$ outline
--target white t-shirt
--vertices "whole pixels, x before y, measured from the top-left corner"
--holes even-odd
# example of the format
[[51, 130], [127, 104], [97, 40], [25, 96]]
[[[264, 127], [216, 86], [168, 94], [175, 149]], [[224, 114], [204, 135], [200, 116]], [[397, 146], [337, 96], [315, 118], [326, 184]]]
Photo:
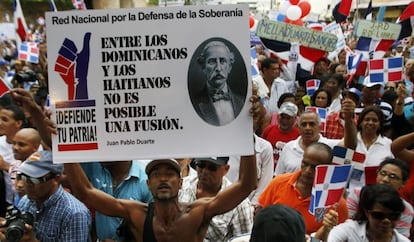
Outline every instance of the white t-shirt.
[[[301, 137], [300, 135], [297, 139], [290, 141], [285, 145], [280, 154], [278, 162], [274, 174], [275, 176], [281, 174], [286, 173], [290, 173], [294, 172], [300, 168], [303, 157], [304, 151], [299, 144]], [[339, 143], [343, 139], [330, 139], [323, 137], [321, 134], [317, 142], [324, 143], [332, 148]]]

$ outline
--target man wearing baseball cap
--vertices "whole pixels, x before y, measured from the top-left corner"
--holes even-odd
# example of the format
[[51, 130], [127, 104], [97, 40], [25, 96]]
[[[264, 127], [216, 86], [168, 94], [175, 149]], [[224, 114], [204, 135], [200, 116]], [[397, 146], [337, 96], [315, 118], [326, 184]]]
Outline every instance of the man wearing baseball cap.
[[[63, 164], [54, 164], [51, 151], [45, 150], [33, 153], [18, 169], [18, 177], [23, 180], [25, 184], [26, 195], [20, 201], [17, 207], [22, 212], [26, 212], [32, 214], [34, 220], [25, 233], [22, 240], [27, 241], [71, 241], [75, 242], [82, 241], [89, 242], [89, 234], [91, 223], [91, 219], [89, 211], [82, 203], [69, 193], [64, 191], [60, 183], [60, 177], [63, 172]], [[4, 220], [0, 225], [0, 240], [6, 239], [6, 232], [7, 230]]]
[[283, 148], [286, 143], [297, 138], [299, 135], [299, 131], [295, 124], [297, 119], [298, 107], [294, 103], [288, 102], [284, 102], [280, 107], [278, 115], [279, 120], [278, 124], [270, 125], [263, 131], [261, 137], [270, 142], [273, 147], [273, 154], [274, 164], [273, 171], [278, 163], [279, 155]]
[[84, 202], [91, 205], [94, 209], [108, 216], [119, 217], [123, 218], [131, 230], [131, 241], [190, 241], [201, 240], [206, 234], [210, 221], [217, 215], [225, 213], [233, 209], [249, 195], [256, 187], [257, 175], [254, 155], [241, 157], [239, 180], [216, 195], [201, 198], [189, 203], [179, 203], [178, 198], [178, 192], [182, 185], [181, 171], [178, 162], [174, 159], [163, 159], [153, 160], [148, 163], [145, 170], [148, 176], [147, 185], [153, 196], [154, 203], [147, 204], [132, 200], [122, 199], [117, 199], [94, 188], [82, 170], [79, 164], [74, 164], [65, 163], [65, 169], [72, 191]]

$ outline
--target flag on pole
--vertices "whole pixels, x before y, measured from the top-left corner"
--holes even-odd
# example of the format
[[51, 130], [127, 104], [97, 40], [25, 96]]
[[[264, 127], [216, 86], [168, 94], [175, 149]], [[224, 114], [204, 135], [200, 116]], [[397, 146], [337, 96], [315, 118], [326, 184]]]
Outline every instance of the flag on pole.
[[341, 0], [334, 8], [332, 14], [332, 15], [337, 23], [342, 23], [342, 22], [346, 21], [347, 17], [349, 16], [352, 3], [352, 0]]
[[315, 49], [296, 44], [300, 48], [294, 48], [295, 44], [262, 38], [261, 39], [263, 45], [268, 49], [272, 51], [287, 64], [294, 55], [296, 57], [295, 61], [299, 62], [301, 64], [301, 68], [305, 70], [310, 72], [314, 66], [315, 62], [325, 56], [326, 52], [322, 50]]
[[397, 23], [400, 23], [402, 27], [398, 38], [399, 40], [404, 38], [405, 37], [411, 36], [414, 23], [414, 1], [411, 1], [402, 13], [397, 21]]
[[312, 96], [319, 87], [320, 85], [320, 80], [318, 79], [311, 79], [306, 81], [306, 87], [307, 95]]
[[326, 125], [327, 111], [325, 108], [321, 108], [312, 106], [308, 106], [304, 109], [307, 111], [311, 111], [317, 113], [319, 116], [321, 121], [320, 128], [321, 133], [325, 133], [326, 129]]
[[339, 146], [334, 146], [333, 151], [334, 156], [333, 159], [333, 163], [336, 164], [340, 165], [347, 164], [351, 164], [355, 166], [356, 167], [362, 167], [363, 169], [363, 161], [364, 163], [366, 157], [365, 154], [357, 152], [351, 149]]
[[83, 0], [72, 0], [72, 3], [75, 9], [80, 10], [87, 10], [86, 6]]
[[403, 77], [402, 74], [403, 62], [403, 58], [401, 57], [390, 57], [392, 58], [388, 58], [380, 59], [370, 60], [369, 65], [369, 74], [371, 82], [380, 82], [385, 83], [390, 82], [401, 81]]
[[21, 44], [18, 53], [18, 59], [20, 60], [27, 61], [33, 63], [38, 63], [39, 59], [39, 48], [37, 44], [33, 42], [25, 42]]
[[365, 14], [365, 19], [368, 20], [372, 20], [372, 0], [370, 0]]
[[352, 165], [318, 165], [315, 172], [315, 176], [312, 188], [309, 210], [311, 214], [317, 215], [320, 219], [321, 215], [320, 213], [326, 211], [317, 211], [317, 209], [323, 208], [327, 208], [339, 202], [342, 197], [346, 187], [349, 181], [352, 168]]
[[55, 4], [54, 0], [50, 0], [50, 11], [53, 12], [57, 12], [58, 11]]
[[8, 86], [4, 79], [0, 77], [0, 96], [1, 96], [5, 93], [9, 91], [11, 89], [9, 85]]
[[391, 39], [378, 39], [366, 37], [359, 37], [356, 48], [355, 49], [359, 50], [364, 53], [364, 59], [362, 60], [376, 59], [383, 58], [384, 55], [388, 50], [395, 42], [395, 40]]
[[366, 157], [365, 154], [357, 152], [351, 149], [339, 146], [335, 146], [333, 149], [333, 155], [334, 153], [333, 162], [335, 164], [342, 165], [347, 164], [351, 164], [353, 167], [351, 175], [351, 178], [359, 181], [364, 171], [364, 162]]
[[251, 59], [251, 76], [254, 77], [258, 75], [259, 75], [260, 71], [259, 73], [258, 64], [257, 66], [258, 62], [257, 55], [255, 47], [254, 47], [250, 49]]
[[14, 0], [13, 3], [14, 19], [14, 23], [17, 37], [16, 35], [17, 48], [21, 43], [26, 41], [26, 37], [28, 32], [28, 30], [21, 6], [20, 1], [18, 0]]

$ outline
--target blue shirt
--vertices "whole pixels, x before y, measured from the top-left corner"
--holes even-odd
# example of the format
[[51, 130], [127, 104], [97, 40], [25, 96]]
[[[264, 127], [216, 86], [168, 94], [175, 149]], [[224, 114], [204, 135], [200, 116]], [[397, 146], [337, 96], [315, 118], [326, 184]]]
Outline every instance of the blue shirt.
[[21, 198], [18, 207], [21, 211], [25, 211], [31, 213], [35, 219], [33, 227], [35, 231], [38, 240], [44, 242], [84, 242], [89, 241], [91, 222], [91, 218], [89, 210], [82, 203], [69, 193], [63, 190], [62, 186], [59, 186], [58, 190], [53, 194], [43, 203], [41, 207], [37, 207], [36, 203], [28, 198], [27, 195]]
[[[140, 201], [144, 203], [148, 203], [152, 200], [152, 196], [147, 186], [146, 179], [147, 181], [147, 176], [139, 161], [133, 161], [128, 175], [114, 190], [113, 188], [112, 179], [110, 171], [97, 162], [91, 163], [82, 163], [82, 167], [92, 183], [94, 187], [116, 198]], [[106, 216], [96, 211], [95, 224], [96, 222], [96, 230], [98, 238], [102, 240], [109, 239], [119, 240], [115, 230], [120, 226], [121, 218]]]

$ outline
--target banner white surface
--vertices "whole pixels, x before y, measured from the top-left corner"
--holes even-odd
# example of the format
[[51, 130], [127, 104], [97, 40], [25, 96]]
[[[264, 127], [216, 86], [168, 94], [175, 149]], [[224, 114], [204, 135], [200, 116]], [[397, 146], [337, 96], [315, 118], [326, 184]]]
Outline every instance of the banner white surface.
[[[54, 162], [115, 161], [132, 159], [141, 159], [244, 155], [253, 153], [253, 140], [252, 119], [249, 114], [251, 89], [249, 23], [248, 5], [218, 5], [214, 6], [197, 6], [104, 10], [50, 12], [46, 13], [48, 60], [49, 88], [53, 113], [52, 118], [57, 124], [58, 135], [53, 137]], [[224, 86], [225, 95], [220, 94], [221, 100], [212, 94], [212, 86]]]

